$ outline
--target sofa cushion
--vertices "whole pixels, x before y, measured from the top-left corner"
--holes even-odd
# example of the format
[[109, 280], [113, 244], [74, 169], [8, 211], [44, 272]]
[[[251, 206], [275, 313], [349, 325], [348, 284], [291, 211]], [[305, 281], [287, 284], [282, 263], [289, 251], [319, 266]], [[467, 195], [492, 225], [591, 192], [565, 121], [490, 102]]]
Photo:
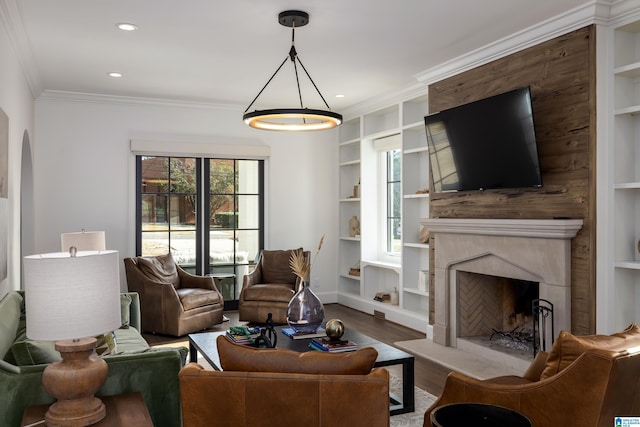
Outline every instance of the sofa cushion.
[[286, 284], [258, 284], [256, 285], [250, 286], [244, 289], [244, 299], [248, 301], [272, 301], [288, 303], [295, 293], [292, 284], [290, 289]]
[[165, 255], [153, 257], [138, 257], [137, 261], [140, 269], [150, 280], [162, 283], [171, 283], [175, 288], [179, 288], [180, 281], [176, 265], [171, 254], [169, 253]]
[[0, 302], [0, 358], [4, 358], [11, 347], [17, 334], [23, 308], [23, 298], [21, 294], [17, 292], [8, 292]]
[[129, 328], [130, 324], [130, 307], [132, 302], [132, 298], [129, 294], [122, 293], [120, 296], [121, 321], [121, 328]]
[[336, 354], [311, 351], [302, 353], [287, 349], [260, 349], [233, 343], [224, 336], [218, 336], [217, 341], [217, 348], [222, 369], [226, 371], [295, 373], [335, 375], [366, 375], [370, 373], [378, 356], [377, 351], [371, 347], [364, 347], [353, 352]]
[[584, 352], [593, 349], [599, 349], [615, 351], [623, 351], [631, 347], [640, 346], [640, 329], [636, 324], [632, 324], [623, 331], [609, 335], [601, 335], [575, 336], [566, 331], [561, 331], [552, 348], [547, 359], [545, 368], [542, 373], [540, 379], [548, 378], [560, 372], [572, 363]]
[[296, 283], [297, 276], [293, 272], [290, 266], [291, 253], [295, 251], [300, 253], [304, 252], [302, 248], [291, 250], [264, 250], [262, 253], [262, 261], [261, 265], [262, 271], [262, 283]]
[[140, 333], [134, 328], [130, 328], [126, 329], [118, 329], [114, 331], [117, 344], [117, 348], [118, 354], [134, 352], [135, 351], [149, 348], [149, 346]]
[[184, 309], [189, 310], [200, 307], [221, 303], [220, 294], [217, 292], [209, 289], [195, 288], [183, 288], [177, 290], [177, 294]]

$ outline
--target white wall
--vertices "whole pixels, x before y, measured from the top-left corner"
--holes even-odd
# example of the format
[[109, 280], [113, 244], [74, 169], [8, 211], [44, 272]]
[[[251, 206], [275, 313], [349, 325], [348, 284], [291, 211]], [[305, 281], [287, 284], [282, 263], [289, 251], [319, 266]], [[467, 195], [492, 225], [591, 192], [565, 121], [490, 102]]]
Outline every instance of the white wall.
[[[20, 268], [21, 264], [20, 245], [20, 212], [21, 182], [21, 164], [23, 136], [26, 131], [33, 141], [34, 101], [5, 26], [5, 21], [0, 18], [0, 107], [7, 114], [9, 121], [8, 174], [8, 200], [1, 200], [7, 204], [7, 209], [0, 214], [0, 221], [7, 231], [8, 278], [0, 283], [0, 298], [5, 295], [8, 290], [20, 289]], [[26, 193], [23, 197], [31, 197]]]
[[320, 288], [313, 289], [328, 302], [335, 297], [337, 270], [335, 259], [337, 236], [337, 181], [335, 174], [337, 159], [335, 131], [288, 134], [255, 130], [247, 127], [241, 120], [242, 108], [174, 105], [167, 103], [126, 101], [85, 96], [75, 100], [46, 95], [36, 100], [36, 122], [34, 151], [36, 230], [35, 228], [36, 252], [60, 251], [60, 232], [97, 229], [106, 230], [107, 248], [119, 250], [121, 258], [135, 255], [134, 165], [130, 145], [132, 139], [170, 141], [187, 146], [189, 142], [213, 144], [267, 145], [271, 151], [266, 170], [266, 248], [299, 248], [315, 250], [321, 235], [326, 233], [325, 246], [313, 268], [312, 277], [319, 280]]

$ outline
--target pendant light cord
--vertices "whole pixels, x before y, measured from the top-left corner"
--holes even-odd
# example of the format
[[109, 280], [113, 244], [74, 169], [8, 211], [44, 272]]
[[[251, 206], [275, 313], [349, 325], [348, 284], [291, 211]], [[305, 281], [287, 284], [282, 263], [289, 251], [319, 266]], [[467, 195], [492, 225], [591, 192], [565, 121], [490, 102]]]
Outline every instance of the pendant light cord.
[[327, 108], [331, 111], [331, 109], [304, 65], [298, 57], [295, 47], [295, 20], [292, 24], [291, 48], [286, 58], [285, 58], [277, 69], [245, 110], [245, 114], [253, 105], [269, 84], [277, 74], [289, 58], [293, 62], [300, 104], [300, 108], [305, 108], [303, 104], [296, 60], [299, 63], [315, 89]]

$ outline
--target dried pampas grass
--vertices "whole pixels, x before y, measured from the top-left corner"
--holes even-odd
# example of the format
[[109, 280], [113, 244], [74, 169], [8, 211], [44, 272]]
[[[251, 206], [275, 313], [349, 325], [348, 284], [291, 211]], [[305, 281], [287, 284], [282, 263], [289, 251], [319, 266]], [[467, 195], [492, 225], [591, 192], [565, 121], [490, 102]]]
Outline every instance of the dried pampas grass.
[[[304, 251], [292, 251], [290, 259], [290, 266], [295, 275], [299, 277], [303, 280], [307, 280], [311, 269], [311, 259], [308, 263], [305, 262]], [[320, 240], [315, 256], [316, 258], [319, 253], [322, 247], [325, 235], [323, 235]]]

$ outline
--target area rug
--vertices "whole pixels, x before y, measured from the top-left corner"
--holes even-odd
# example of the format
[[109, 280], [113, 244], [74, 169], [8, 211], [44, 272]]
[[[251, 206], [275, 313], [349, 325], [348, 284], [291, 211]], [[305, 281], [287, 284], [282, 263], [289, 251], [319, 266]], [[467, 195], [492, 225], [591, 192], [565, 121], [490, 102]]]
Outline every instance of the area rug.
[[[415, 411], [411, 413], [396, 415], [390, 417], [390, 427], [423, 427], [424, 415], [426, 411], [436, 399], [436, 397], [417, 387], [414, 388], [415, 398]], [[390, 392], [398, 396], [402, 396], [402, 379], [394, 375], [390, 375]], [[183, 346], [188, 348], [188, 342], [176, 342], [161, 344], [153, 347], [174, 347]], [[198, 363], [207, 369], [212, 369], [203, 357], [198, 357]]]
[[[436, 397], [417, 387], [415, 387], [415, 411], [411, 413], [396, 415], [390, 417], [390, 427], [422, 427], [424, 422], [424, 415], [427, 409], [433, 404], [436, 399]], [[402, 386], [402, 380], [395, 376], [390, 376], [390, 388], [391, 392], [398, 395], [401, 394]]]

